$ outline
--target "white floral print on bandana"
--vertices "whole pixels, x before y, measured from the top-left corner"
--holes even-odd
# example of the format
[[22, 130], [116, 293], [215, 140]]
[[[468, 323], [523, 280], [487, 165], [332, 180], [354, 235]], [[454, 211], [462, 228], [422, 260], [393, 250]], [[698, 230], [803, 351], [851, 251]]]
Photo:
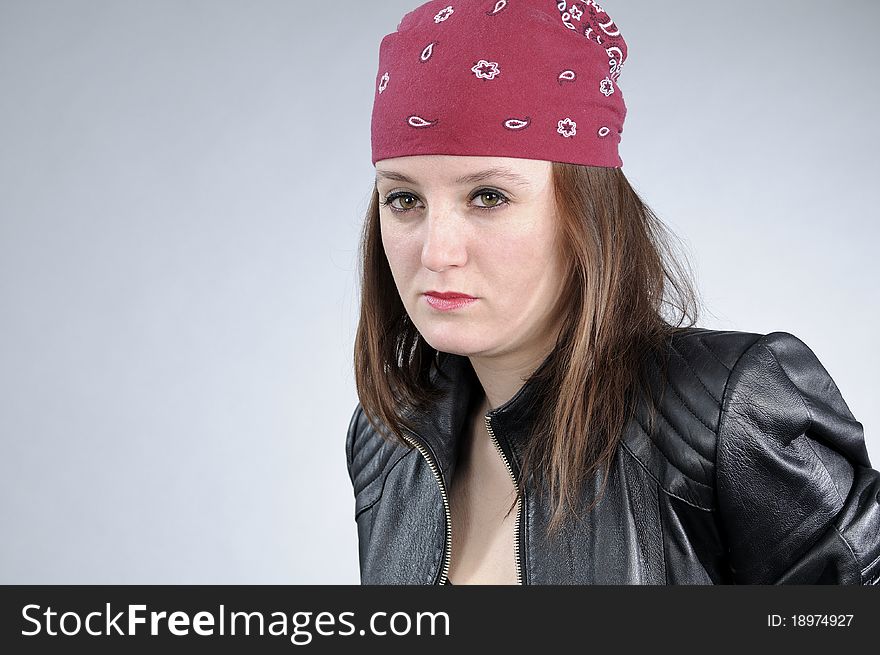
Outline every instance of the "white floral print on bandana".
[[614, 92], [614, 86], [613, 81], [607, 77], [600, 82], [600, 90], [606, 97], [612, 95]]
[[497, 62], [491, 62], [481, 59], [470, 70], [479, 78], [490, 80], [492, 80], [501, 72], [498, 66]]
[[454, 9], [451, 5], [446, 7], [436, 14], [434, 18], [434, 22], [438, 24], [448, 19], [454, 12]]
[[387, 87], [390, 77], [388, 72], [385, 72], [380, 81], [378, 88], [378, 94], [382, 94]]
[[577, 124], [572, 119], [568, 118], [558, 121], [558, 133], [567, 138], [572, 137], [576, 135], [576, 130]]

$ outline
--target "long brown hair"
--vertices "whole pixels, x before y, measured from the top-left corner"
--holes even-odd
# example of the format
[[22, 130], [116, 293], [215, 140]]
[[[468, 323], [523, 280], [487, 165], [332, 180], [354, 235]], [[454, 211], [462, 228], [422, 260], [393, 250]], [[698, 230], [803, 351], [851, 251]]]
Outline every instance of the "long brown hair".
[[[679, 258], [671, 243], [675, 236], [642, 200], [619, 168], [594, 167], [553, 162], [552, 177], [561, 237], [557, 242], [567, 269], [564, 291], [558, 300], [556, 314], [561, 326], [554, 350], [527, 380], [536, 386], [537, 414], [534, 428], [523, 451], [518, 492], [521, 496], [530, 478], [542, 494], [548, 485], [553, 511], [548, 532], [555, 532], [568, 515], [577, 517], [583, 482], [597, 469], [604, 472], [601, 489], [590, 508], [601, 498], [621, 432], [638, 404], [633, 399], [653, 394], [644, 379], [646, 363], [679, 330], [696, 325], [699, 311], [698, 293], [685, 258]], [[438, 396], [429, 376], [439, 353], [424, 340], [407, 315], [395, 285], [381, 240], [378, 191], [374, 189], [360, 242], [361, 307], [354, 351], [355, 381], [360, 402], [371, 425], [388, 439], [404, 443], [403, 427], [412, 428], [404, 414], [407, 409], [429, 408]], [[652, 398], [649, 430], [653, 431], [654, 407]]]

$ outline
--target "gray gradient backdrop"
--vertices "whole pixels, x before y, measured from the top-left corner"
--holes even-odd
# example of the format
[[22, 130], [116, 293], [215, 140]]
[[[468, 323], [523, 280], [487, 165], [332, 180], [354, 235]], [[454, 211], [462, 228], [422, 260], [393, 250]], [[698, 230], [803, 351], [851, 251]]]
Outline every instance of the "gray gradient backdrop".
[[[0, 0], [0, 522], [0, 583], [357, 583], [358, 575], [353, 499], [344, 459], [344, 434], [356, 400], [350, 355], [358, 314], [357, 239], [371, 189], [370, 120], [379, 42], [418, 1], [68, 1]], [[880, 129], [877, 124], [880, 4], [872, 0], [740, 2], [605, 0], [631, 48], [620, 83], [629, 109], [621, 150], [625, 171], [642, 196], [686, 243], [707, 308], [704, 327], [795, 333], [816, 351], [865, 429], [873, 463], [880, 464], [877, 256]]]

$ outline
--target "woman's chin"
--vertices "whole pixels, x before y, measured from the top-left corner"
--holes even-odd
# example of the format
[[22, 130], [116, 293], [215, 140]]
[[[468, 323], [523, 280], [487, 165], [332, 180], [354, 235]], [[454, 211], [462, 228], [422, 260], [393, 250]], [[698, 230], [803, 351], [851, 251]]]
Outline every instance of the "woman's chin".
[[485, 344], [472, 339], [464, 338], [459, 327], [459, 334], [451, 335], [443, 331], [439, 331], [431, 332], [421, 331], [422, 336], [427, 343], [436, 350], [448, 353], [467, 356], [480, 352], [485, 349]]

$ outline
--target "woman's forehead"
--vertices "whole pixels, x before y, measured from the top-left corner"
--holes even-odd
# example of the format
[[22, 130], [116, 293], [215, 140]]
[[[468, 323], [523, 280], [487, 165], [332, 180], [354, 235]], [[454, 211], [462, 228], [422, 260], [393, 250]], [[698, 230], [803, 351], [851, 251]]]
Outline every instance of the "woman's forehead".
[[527, 187], [546, 179], [551, 169], [551, 161], [501, 157], [487, 157], [444, 155], [418, 155], [380, 160], [376, 164], [376, 182], [387, 180], [414, 183], [441, 183], [455, 185], [474, 183], [491, 179], [499, 179], [523, 187]]

